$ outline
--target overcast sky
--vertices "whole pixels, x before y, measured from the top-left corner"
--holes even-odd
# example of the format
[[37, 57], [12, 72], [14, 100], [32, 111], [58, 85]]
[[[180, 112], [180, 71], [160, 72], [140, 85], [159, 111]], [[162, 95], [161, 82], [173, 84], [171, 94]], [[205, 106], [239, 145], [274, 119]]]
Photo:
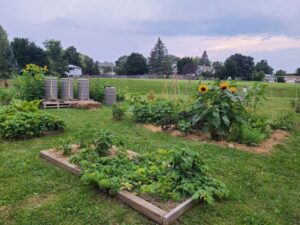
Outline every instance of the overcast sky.
[[15, 37], [26, 37], [40, 45], [46, 39], [54, 39], [61, 40], [64, 48], [73, 45], [81, 52], [90, 56], [99, 61], [115, 61], [119, 56], [133, 52], [139, 52], [147, 56], [159, 36], [167, 46], [169, 53], [179, 56], [201, 56], [203, 50], [207, 50], [209, 58], [214, 61], [218, 60], [222, 61], [232, 54], [237, 52], [253, 56], [255, 60], [266, 59], [276, 69], [284, 69], [290, 72], [294, 72], [296, 68], [300, 67], [300, 0], [166, 0], [0, 0], [0, 23], [8, 33], [11, 40]]

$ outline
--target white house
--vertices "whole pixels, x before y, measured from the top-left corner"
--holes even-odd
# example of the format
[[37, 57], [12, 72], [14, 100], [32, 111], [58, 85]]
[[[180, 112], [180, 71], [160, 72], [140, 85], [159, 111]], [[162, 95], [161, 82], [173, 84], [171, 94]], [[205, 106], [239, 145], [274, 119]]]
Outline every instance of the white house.
[[82, 68], [78, 66], [74, 65], [68, 65], [68, 67], [69, 71], [67, 72], [66, 73], [68, 77], [78, 77], [82, 76]]
[[205, 72], [209, 72], [209, 73], [213, 74], [215, 73], [215, 69], [213, 67], [207, 66], [199, 65], [196, 71], [196, 74], [199, 75], [200, 75]]
[[264, 81], [269, 82], [275, 82], [276, 80], [276, 76], [272, 74], [265, 74]]
[[116, 74], [114, 72], [114, 68], [115, 66], [113, 62], [109, 62], [105, 61], [106, 62], [99, 62], [97, 63], [99, 68], [100, 74], [108, 74], [112, 75]]

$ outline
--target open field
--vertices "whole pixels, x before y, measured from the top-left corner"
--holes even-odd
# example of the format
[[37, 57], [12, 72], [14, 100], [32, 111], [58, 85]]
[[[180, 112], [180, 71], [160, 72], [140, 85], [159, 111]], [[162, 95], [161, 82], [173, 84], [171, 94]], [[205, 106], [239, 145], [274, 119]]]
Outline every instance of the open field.
[[[160, 133], [153, 133], [128, 120], [117, 122], [111, 120], [111, 107], [104, 107], [98, 110], [55, 109], [46, 111], [61, 117], [66, 123], [66, 129], [64, 133], [59, 135], [12, 142], [0, 140], [0, 224], [44, 225], [65, 224], [79, 225], [84, 224], [122, 225], [149, 224], [154, 223], [132, 209], [120, 203], [114, 199], [100, 192], [93, 185], [85, 185], [76, 177], [63, 170], [49, 164], [39, 158], [40, 150], [49, 149], [58, 144], [59, 139], [69, 137], [74, 139], [78, 132], [87, 127], [110, 130], [122, 139], [126, 148], [138, 152], [156, 151], [160, 148], [171, 149], [189, 148], [193, 151], [199, 152], [215, 177], [223, 181], [231, 192], [229, 199], [210, 205], [197, 205], [189, 212], [182, 216], [178, 224], [194, 225], [205, 224], [224, 224], [233, 225], [237, 224], [254, 225], [293, 225], [300, 224], [300, 150], [300, 133], [299, 129], [284, 143], [274, 148], [271, 154], [258, 154], [245, 152], [230, 148], [225, 148], [200, 142], [190, 141]], [[270, 84], [272, 94], [264, 107], [260, 108], [260, 112], [268, 115], [277, 114], [286, 111], [289, 107], [289, 100], [295, 97], [297, 85], [289, 84]], [[160, 80], [124, 80], [104, 79], [106, 83], [121, 88], [128, 88], [127, 93], [140, 93], [145, 94], [152, 90], [161, 95], [164, 82]], [[197, 84], [195, 80], [187, 91], [189, 95], [193, 95], [193, 91]], [[179, 81], [180, 87], [183, 93], [187, 81]], [[238, 82], [239, 88], [245, 84]], [[168, 81], [170, 86], [173, 81]]]

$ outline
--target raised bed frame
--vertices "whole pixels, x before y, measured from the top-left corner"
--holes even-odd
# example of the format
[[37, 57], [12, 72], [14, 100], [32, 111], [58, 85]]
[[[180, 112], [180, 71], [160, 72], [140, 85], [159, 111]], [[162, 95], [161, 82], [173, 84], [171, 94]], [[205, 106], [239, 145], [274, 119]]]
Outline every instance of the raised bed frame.
[[[139, 197], [129, 192], [125, 191], [120, 191], [115, 197], [122, 202], [128, 205], [152, 220], [159, 224], [164, 225], [168, 225], [174, 222], [183, 214], [191, 208], [194, 204], [192, 199], [188, 199], [171, 210], [170, 211], [166, 211]], [[40, 152], [40, 157], [50, 162], [51, 163], [64, 169], [75, 175], [80, 176], [81, 172], [80, 168], [76, 165], [69, 162], [67, 158], [63, 158], [54, 155], [50, 152], [54, 150], [52, 149], [48, 150], [44, 150]], [[137, 154], [137, 153], [129, 151], [131, 155], [132, 154]]]

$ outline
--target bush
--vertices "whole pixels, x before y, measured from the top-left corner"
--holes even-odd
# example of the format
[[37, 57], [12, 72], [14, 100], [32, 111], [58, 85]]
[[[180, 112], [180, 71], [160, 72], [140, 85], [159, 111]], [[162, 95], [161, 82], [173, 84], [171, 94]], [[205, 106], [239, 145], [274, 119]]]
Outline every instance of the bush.
[[15, 101], [9, 106], [2, 108], [0, 113], [0, 136], [7, 139], [19, 139], [26, 138], [43, 135], [50, 131], [62, 130], [64, 128], [64, 124], [62, 120], [53, 115], [44, 112], [37, 109], [38, 101], [34, 102], [19, 101]]
[[105, 83], [101, 83], [100, 80], [96, 79], [96, 80], [93, 81], [95, 82], [90, 82], [90, 98], [94, 100], [99, 102], [103, 102], [104, 98], [104, 93]]
[[4, 105], [8, 105], [12, 100], [17, 98], [19, 97], [17, 92], [15, 88], [1, 88], [0, 86], [0, 104]]
[[125, 115], [125, 110], [116, 104], [113, 105], [112, 114], [113, 120], [119, 121], [123, 119], [124, 119]]
[[258, 145], [267, 137], [266, 134], [262, 133], [259, 128], [254, 128], [248, 125], [243, 125], [239, 126], [234, 126], [231, 131], [227, 140], [237, 142], [243, 144], [255, 146]]
[[289, 112], [284, 114], [273, 121], [272, 120], [271, 126], [273, 130], [278, 129], [292, 131], [294, 128], [294, 117], [293, 113]]
[[26, 100], [28, 101], [42, 99], [44, 98], [45, 88], [44, 90], [45, 75], [48, 71], [47, 67], [40, 67], [34, 64], [28, 64], [25, 69], [22, 70], [22, 74], [17, 77], [14, 84], [19, 93], [22, 100]]

